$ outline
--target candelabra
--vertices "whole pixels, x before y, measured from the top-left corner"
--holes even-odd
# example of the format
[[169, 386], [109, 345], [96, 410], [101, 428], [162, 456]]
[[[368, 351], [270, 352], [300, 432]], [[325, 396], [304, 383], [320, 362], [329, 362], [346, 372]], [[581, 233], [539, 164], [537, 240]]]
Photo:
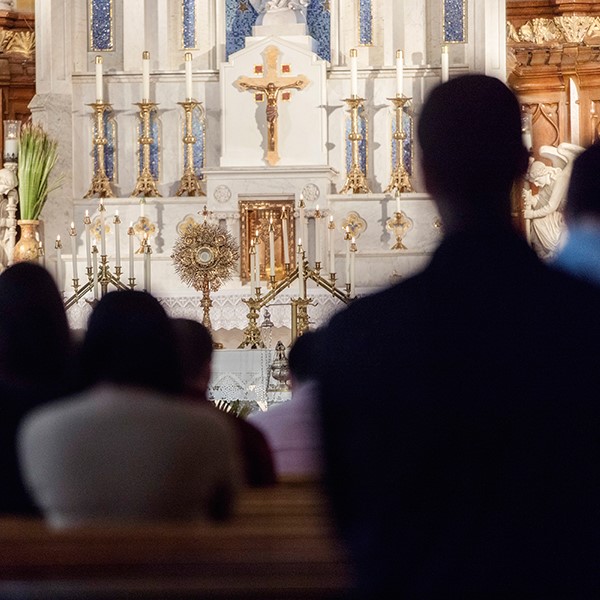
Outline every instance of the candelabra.
[[157, 104], [146, 100], [136, 104], [140, 110], [139, 114], [142, 125], [142, 134], [138, 137], [138, 142], [142, 147], [142, 169], [138, 177], [135, 189], [130, 196], [137, 196], [141, 195], [153, 197], [162, 197], [157, 189], [155, 181], [150, 168], [150, 147], [154, 142], [151, 133], [151, 119], [152, 113], [156, 111]]
[[354, 96], [344, 100], [348, 105], [351, 117], [351, 129], [348, 138], [351, 143], [351, 151], [352, 155], [351, 162], [351, 167], [348, 173], [344, 187], [338, 192], [341, 194], [349, 192], [354, 193], [370, 193], [366, 180], [366, 175], [361, 169], [360, 163], [359, 148], [360, 142], [363, 138], [359, 131], [358, 120], [358, 115], [359, 111], [365, 99]]
[[202, 104], [191, 99], [184, 102], [177, 103], [184, 108], [185, 114], [185, 131], [183, 139], [185, 158], [185, 166], [184, 173], [181, 179], [179, 188], [175, 195], [180, 196], [186, 194], [189, 196], [206, 196], [205, 192], [201, 189], [200, 178], [195, 174], [194, 165], [194, 146], [197, 140], [193, 133], [193, 114], [195, 109], [198, 108], [202, 111]]
[[108, 103], [98, 101], [88, 105], [94, 109], [95, 127], [93, 142], [96, 149], [96, 153], [95, 170], [90, 187], [84, 198], [88, 198], [97, 194], [99, 198], [114, 197], [109, 178], [106, 173], [105, 162], [105, 147], [108, 141], [106, 136], [105, 125], [105, 113], [112, 112], [112, 106]]
[[395, 110], [395, 129], [392, 143], [395, 150], [396, 158], [396, 163], [392, 172], [390, 183], [384, 192], [391, 192], [395, 190], [399, 193], [412, 192], [413, 188], [404, 162], [404, 143], [406, 139], [406, 134], [404, 130], [403, 121], [404, 107], [409, 105], [411, 99], [402, 95], [398, 95], [393, 98], [387, 98], [393, 103]]

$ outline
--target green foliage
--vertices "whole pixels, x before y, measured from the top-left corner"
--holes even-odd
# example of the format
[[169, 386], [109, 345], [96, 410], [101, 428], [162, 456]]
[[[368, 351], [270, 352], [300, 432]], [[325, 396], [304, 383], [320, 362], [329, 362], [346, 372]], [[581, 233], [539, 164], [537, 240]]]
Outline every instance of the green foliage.
[[48, 185], [49, 176], [57, 161], [57, 142], [49, 138], [46, 132], [39, 126], [27, 122], [21, 129], [18, 170], [19, 190], [20, 218], [24, 220], [38, 220], [48, 194], [59, 186], [60, 182], [51, 189]]

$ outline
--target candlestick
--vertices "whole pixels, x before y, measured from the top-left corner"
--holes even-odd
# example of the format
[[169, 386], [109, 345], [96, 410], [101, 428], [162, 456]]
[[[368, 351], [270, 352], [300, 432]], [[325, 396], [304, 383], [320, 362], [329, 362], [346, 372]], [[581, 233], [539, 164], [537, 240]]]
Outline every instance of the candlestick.
[[143, 85], [142, 102], [149, 102], [150, 98], [150, 82], [149, 78], [150, 68], [150, 54], [148, 51], [144, 51], [142, 57], [142, 75]]
[[335, 226], [332, 215], [330, 215], [328, 227], [328, 233], [329, 259], [329, 270], [330, 274], [335, 273], [335, 257], [334, 246], [333, 233], [335, 229]]
[[275, 242], [273, 220], [270, 216], [269, 231], [269, 236], [270, 268], [270, 277], [275, 278]]
[[322, 260], [322, 228], [321, 219], [322, 215], [319, 209], [319, 207], [317, 204], [315, 211], [315, 262], [321, 264]]
[[113, 222], [115, 227], [115, 267], [121, 267], [120, 241], [120, 225], [121, 221], [117, 210], [116, 209]]
[[396, 93], [398, 97], [403, 95], [403, 50], [396, 50]]
[[135, 276], [134, 271], [134, 231], [133, 222], [131, 222], [127, 232], [129, 240], [129, 278], [131, 283]]
[[103, 103], [103, 60], [102, 56], [95, 56], [95, 73], [96, 95], [96, 103]]
[[186, 94], [186, 100], [191, 101], [193, 97], [192, 88], [192, 54], [189, 52], [185, 52], [185, 72]]
[[449, 76], [449, 61], [448, 48], [445, 44], [443, 47], [442, 45], [441, 64], [441, 79], [442, 83], [448, 82]]
[[91, 246], [91, 238], [90, 233], [91, 225], [91, 221], [88, 210], [86, 210], [83, 222], [84, 222], [85, 230], [86, 257], [86, 265], [88, 269], [92, 267]]
[[284, 263], [290, 265], [289, 250], [288, 227], [287, 212], [284, 207], [282, 210], [282, 235], [283, 247]]
[[299, 239], [298, 247], [297, 252], [298, 275], [299, 289], [299, 298], [305, 298], [304, 272], [304, 253], [301, 239]]
[[61, 239], [60, 235], [57, 235], [55, 243], [56, 255], [56, 276], [57, 284], [61, 294], [64, 292], [64, 288], [62, 274], [62, 246]]
[[102, 199], [99, 206], [100, 220], [100, 225], [101, 255], [106, 257], [106, 242], [105, 219], [105, 209], [104, 204]]
[[74, 222], [72, 222], [69, 231], [70, 239], [71, 243], [72, 265], [73, 274], [72, 275], [73, 279], [78, 279], [77, 258], [77, 234]]
[[358, 94], [357, 90], [358, 88], [358, 79], [357, 68], [358, 52], [354, 48], [350, 50], [350, 59], [351, 81], [351, 97], [355, 98]]

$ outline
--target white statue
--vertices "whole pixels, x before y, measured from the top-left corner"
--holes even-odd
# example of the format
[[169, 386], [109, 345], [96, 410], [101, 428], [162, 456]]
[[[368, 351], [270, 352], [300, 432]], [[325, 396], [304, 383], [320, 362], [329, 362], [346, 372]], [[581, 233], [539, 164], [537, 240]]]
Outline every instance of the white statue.
[[523, 190], [524, 210], [528, 238], [532, 246], [541, 258], [548, 259], [552, 258], [560, 247], [562, 237], [565, 227], [563, 216], [563, 212], [573, 161], [585, 148], [565, 142], [556, 147], [552, 146], [541, 146], [540, 155], [544, 158], [551, 160], [554, 166], [550, 167], [541, 161], [532, 160], [526, 177], [526, 184]]
[[12, 263], [12, 260], [17, 233], [17, 221], [16, 216], [18, 200], [18, 195], [17, 191], [18, 179], [16, 173], [16, 163], [9, 168], [5, 167], [0, 170], [0, 230], [2, 234], [0, 238], [0, 271]]
[[311, 0], [262, 0], [257, 11], [258, 13], [274, 12], [286, 10], [304, 10], [309, 4]]

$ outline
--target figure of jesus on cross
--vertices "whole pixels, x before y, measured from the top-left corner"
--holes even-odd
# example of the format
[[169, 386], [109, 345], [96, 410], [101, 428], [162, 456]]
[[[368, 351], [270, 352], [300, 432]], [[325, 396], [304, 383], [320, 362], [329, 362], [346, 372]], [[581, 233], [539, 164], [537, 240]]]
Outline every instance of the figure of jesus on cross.
[[280, 51], [276, 46], [268, 46], [265, 51], [266, 72], [264, 77], [239, 77], [233, 84], [241, 91], [253, 91], [264, 95], [266, 99], [267, 145], [266, 161], [271, 165], [276, 164], [280, 158], [278, 152], [278, 102], [281, 91], [291, 89], [302, 90], [308, 85], [309, 81], [306, 76], [300, 75], [293, 77], [279, 77], [278, 72], [278, 66]]

